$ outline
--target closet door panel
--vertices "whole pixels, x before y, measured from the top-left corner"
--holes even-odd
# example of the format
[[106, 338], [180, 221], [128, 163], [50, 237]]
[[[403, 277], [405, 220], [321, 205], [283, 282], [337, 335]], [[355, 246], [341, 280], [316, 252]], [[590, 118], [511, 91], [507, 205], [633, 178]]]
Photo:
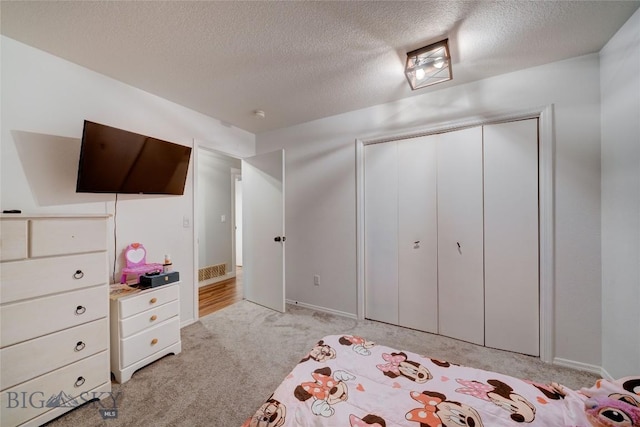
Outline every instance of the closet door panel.
[[437, 173], [438, 231], [438, 280], [439, 332], [443, 335], [482, 345], [484, 344], [483, 237], [483, 184], [482, 161], [482, 127], [477, 127], [439, 135], [437, 154], [438, 169]]
[[398, 160], [396, 143], [381, 143], [365, 146], [364, 151], [364, 167], [365, 253], [365, 317], [371, 319], [398, 325]]
[[399, 230], [398, 234], [399, 266], [399, 325], [437, 334], [438, 316], [437, 285], [437, 222], [436, 199], [436, 135], [404, 140], [398, 142], [399, 175], [398, 182]]
[[539, 299], [538, 220], [538, 152], [537, 119], [528, 120], [484, 126], [485, 231], [485, 346], [539, 356]]

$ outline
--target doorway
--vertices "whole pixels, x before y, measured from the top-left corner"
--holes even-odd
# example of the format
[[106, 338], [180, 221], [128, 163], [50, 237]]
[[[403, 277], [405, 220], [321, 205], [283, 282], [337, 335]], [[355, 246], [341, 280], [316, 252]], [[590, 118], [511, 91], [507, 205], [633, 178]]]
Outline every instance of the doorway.
[[197, 147], [197, 183], [195, 202], [198, 220], [196, 225], [197, 247], [198, 306], [201, 316], [204, 303], [205, 311], [211, 312], [242, 299], [242, 283], [236, 280], [237, 272], [236, 262], [238, 258], [236, 249], [242, 246], [237, 244], [237, 229], [241, 222], [237, 220], [237, 204], [242, 202], [236, 196], [236, 184], [241, 180], [241, 160], [203, 147]]
[[[237, 285], [242, 291], [241, 298], [281, 312], [285, 312], [285, 283], [284, 276], [285, 266], [284, 245], [286, 238], [284, 234], [284, 182], [285, 178], [284, 149], [240, 159], [195, 143], [195, 156], [193, 201], [194, 219], [194, 271], [199, 280], [194, 282], [194, 312], [199, 313], [199, 285], [206, 286], [222, 282], [237, 276], [235, 244], [242, 244], [240, 261], [243, 267], [242, 286]], [[242, 181], [242, 197], [237, 198], [242, 201], [242, 221], [236, 220], [235, 185]], [[209, 231], [222, 228], [217, 241]], [[225, 258], [211, 258], [210, 254], [218, 250]], [[240, 225], [241, 239], [236, 240], [236, 225]], [[207, 269], [214, 270], [208, 278]], [[209, 191], [214, 187], [220, 192]]]

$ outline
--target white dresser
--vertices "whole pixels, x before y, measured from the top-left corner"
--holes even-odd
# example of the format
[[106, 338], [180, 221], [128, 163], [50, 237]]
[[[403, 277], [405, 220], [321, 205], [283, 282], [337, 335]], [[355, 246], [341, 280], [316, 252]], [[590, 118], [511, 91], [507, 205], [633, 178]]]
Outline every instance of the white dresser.
[[111, 370], [117, 382], [122, 383], [128, 381], [135, 371], [164, 356], [172, 353], [178, 355], [181, 351], [180, 328], [180, 307], [179, 296], [180, 292], [179, 281], [171, 284], [161, 286], [128, 294], [120, 294], [115, 291], [111, 293], [110, 309], [111, 327]]
[[46, 216], [2, 215], [0, 221], [0, 380], [1, 395], [0, 425], [8, 427], [17, 425], [34, 426], [40, 425], [103, 393], [111, 391], [109, 368], [108, 279], [107, 243], [107, 216]]

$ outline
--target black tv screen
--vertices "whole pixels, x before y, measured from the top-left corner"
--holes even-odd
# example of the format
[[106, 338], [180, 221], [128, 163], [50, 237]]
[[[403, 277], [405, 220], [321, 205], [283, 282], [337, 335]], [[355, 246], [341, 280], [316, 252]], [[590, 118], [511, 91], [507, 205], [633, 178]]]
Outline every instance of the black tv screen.
[[76, 192], [101, 193], [158, 194], [183, 195], [191, 152], [189, 147], [157, 139], [85, 120], [81, 145]]

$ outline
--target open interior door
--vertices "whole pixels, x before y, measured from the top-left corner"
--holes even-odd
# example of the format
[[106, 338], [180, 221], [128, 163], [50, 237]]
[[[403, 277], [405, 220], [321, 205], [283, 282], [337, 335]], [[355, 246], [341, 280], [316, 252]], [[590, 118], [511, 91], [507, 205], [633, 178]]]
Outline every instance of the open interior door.
[[243, 210], [243, 279], [244, 295], [247, 300], [281, 312], [285, 312], [285, 278], [284, 274], [285, 262], [284, 246], [285, 240], [284, 215], [284, 185], [285, 181], [284, 158], [284, 150], [280, 150], [242, 159], [242, 170], [243, 192], [242, 196]]

